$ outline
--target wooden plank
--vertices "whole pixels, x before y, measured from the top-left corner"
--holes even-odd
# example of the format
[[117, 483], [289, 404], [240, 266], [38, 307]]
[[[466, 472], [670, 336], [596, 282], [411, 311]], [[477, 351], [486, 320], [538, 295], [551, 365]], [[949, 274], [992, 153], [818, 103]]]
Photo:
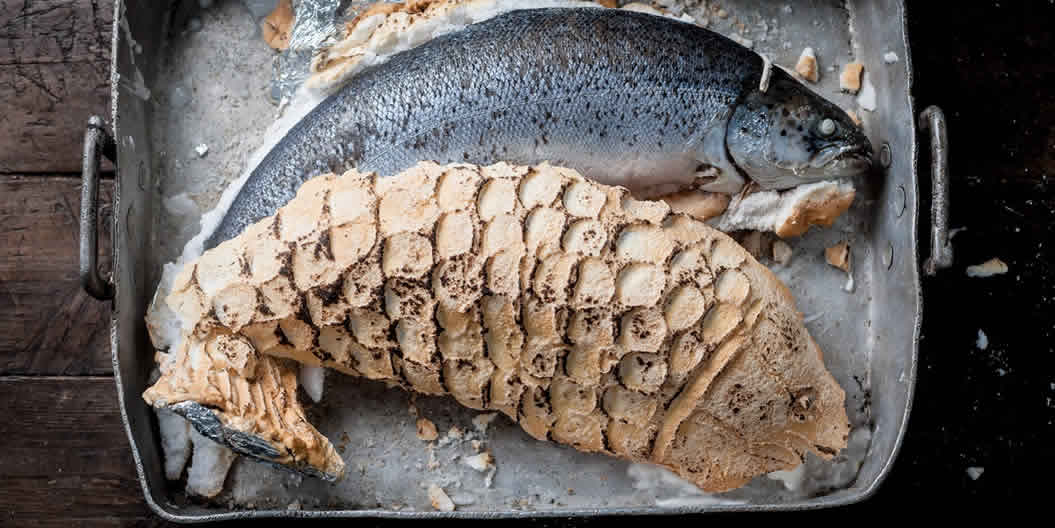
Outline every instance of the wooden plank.
[[64, 517], [33, 522], [34, 528], [126, 528], [130, 527], [141, 528], [164, 527], [176, 528], [182, 525], [166, 522], [158, 517], [152, 517], [144, 519], [140, 518], [83, 519], [74, 517], [70, 518]]
[[[108, 374], [112, 372], [109, 350], [109, 303], [95, 300], [84, 292], [79, 284], [77, 250], [79, 227], [80, 183], [79, 179], [62, 177], [34, 178], [0, 176], [0, 375], [20, 374], [35, 375], [79, 375]], [[100, 202], [108, 205], [101, 209], [100, 226], [111, 226], [112, 181], [102, 181], [100, 191]], [[109, 228], [100, 228], [100, 255], [110, 255]], [[109, 269], [109, 259], [102, 256], [104, 269]]]
[[86, 121], [91, 114], [109, 115], [109, 52], [113, 5], [111, 0], [0, 0], [0, 126], [9, 133], [0, 135], [0, 173], [41, 173], [76, 172], [80, 170], [80, 147]]
[[6, 416], [0, 422], [0, 482], [0, 523], [24, 526], [37, 525], [37, 521], [64, 519], [90, 525], [129, 525], [140, 522], [156, 524], [156, 518], [146, 505], [135, 472], [130, 449], [120, 417], [115, 388], [111, 378], [42, 378], [0, 377], [0, 401], [4, 402]]
[[108, 57], [113, 9], [112, 0], [36, 0], [29, 2], [22, 0], [0, 0], [0, 48], [0, 65], [35, 63], [106, 62]]

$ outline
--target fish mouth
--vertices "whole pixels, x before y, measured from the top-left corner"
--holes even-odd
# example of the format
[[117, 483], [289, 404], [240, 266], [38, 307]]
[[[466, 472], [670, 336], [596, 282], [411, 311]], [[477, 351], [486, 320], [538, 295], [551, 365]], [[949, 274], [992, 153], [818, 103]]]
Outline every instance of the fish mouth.
[[824, 147], [811, 158], [810, 163], [811, 168], [822, 170], [826, 175], [836, 177], [845, 177], [854, 176], [868, 171], [872, 165], [873, 157], [870, 149], [864, 146], [842, 145]]
[[193, 401], [182, 401], [165, 407], [188, 420], [198, 433], [230, 449], [236, 453], [272, 464], [276, 467], [293, 471], [330, 482], [338, 480], [341, 475], [328, 473], [312, 465], [306, 461], [296, 461], [291, 464], [281, 462], [284, 452], [270, 439], [226, 425], [221, 420], [217, 411]]

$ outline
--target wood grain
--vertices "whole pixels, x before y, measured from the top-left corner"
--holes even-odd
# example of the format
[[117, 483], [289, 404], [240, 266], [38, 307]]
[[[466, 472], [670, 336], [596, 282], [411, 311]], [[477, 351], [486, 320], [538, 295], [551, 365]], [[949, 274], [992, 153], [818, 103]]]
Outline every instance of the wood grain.
[[[98, 301], [84, 293], [79, 283], [77, 246], [79, 229], [80, 179], [61, 177], [35, 178], [0, 176], [0, 375], [96, 375], [112, 373], [109, 349], [109, 303]], [[112, 181], [102, 181], [100, 191], [101, 211], [100, 226], [110, 226], [111, 220]], [[109, 228], [100, 228], [100, 255], [110, 255]], [[103, 269], [109, 269], [109, 259], [104, 256]]]
[[115, 387], [111, 378], [42, 378], [0, 377], [0, 401], [4, 402], [5, 417], [0, 423], [0, 499], [0, 525], [36, 526], [36, 521], [59, 518], [91, 524], [127, 525], [139, 521], [149, 521], [153, 516], [146, 505], [133, 466], [130, 448], [120, 418]]
[[91, 114], [109, 115], [109, 52], [113, 5], [111, 0], [0, 0], [0, 125], [7, 133], [0, 135], [0, 173], [35, 173], [76, 172], [81, 169], [80, 148], [85, 125]]

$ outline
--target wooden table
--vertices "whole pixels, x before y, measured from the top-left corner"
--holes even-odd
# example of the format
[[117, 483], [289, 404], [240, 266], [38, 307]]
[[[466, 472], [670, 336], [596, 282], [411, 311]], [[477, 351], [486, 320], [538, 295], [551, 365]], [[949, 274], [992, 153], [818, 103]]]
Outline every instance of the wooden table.
[[[1051, 468], [1051, 451], [1030, 451], [1051, 426], [1055, 379], [1051, 373], [1054, 194], [1046, 182], [1055, 164], [1055, 113], [1052, 14], [1048, 1], [1003, 8], [993, 5], [965, 7], [952, 18], [943, 9], [922, 4], [911, 12], [919, 104], [942, 103], [949, 114], [953, 161], [953, 226], [969, 228], [957, 237], [957, 267], [928, 282], [919, 394], [905, 446], [893, 474], [876, 498], [853, 508], [818, 515], [839, 516], [891, 511], [947, 499], [963, 505], [1022, 499], [1013, 462]], [[108, 115], [111, 0], [0, 0], [0, 116], [5, 134], [0, 135], [0, 404], [0, 525], [98, 525], [163, 524], [145, 506], [117, 406], [108, 343], [108, 305], [89, 298], [77, 283], [77, 254], [80, 152], [84, 125], [90, 114]], [[992, 279], [966, 279], [962, 267], [998, 255], [1011, 265], [1012, 274]], [[979, 327], [988, 333], [991, 348], [982, 352], [973, 345]], [[967, 466], [985, 466], [985, 474], [976, 482], [965, 476]], [[988, 41], [1004, 43], [995, 50], [974, 34], [984, 25]], [[102, 182], [102, 202], [109, 202], [112, 181]]]
[[[109, 58], [112, 3], [108, 0], [53, 0], [28, 2], [0, 0], [0, 118], [5, 132], [0, 138], [0, 400], [4, 408], [0, 431], [0, 525], [23, 525], [45, 521], [44, 525], [67, 525], [72, 520], [98, 525], [121, 525], [153, 518], [142, 498], [118, 409], [108, 345], [108, 305], [91, 299], [80, 287], [77, 275], [80, 146], [87, 117], [92, 113], [109, 114]], [[101, 195], [109, 199], [113, 182], [104, 181]]]

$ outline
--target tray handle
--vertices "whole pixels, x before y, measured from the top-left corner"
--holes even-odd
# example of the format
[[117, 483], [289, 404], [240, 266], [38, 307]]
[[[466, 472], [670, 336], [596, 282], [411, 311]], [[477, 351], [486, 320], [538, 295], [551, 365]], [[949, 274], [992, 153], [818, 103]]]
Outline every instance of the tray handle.
[[100, 300], [111, 300], [114, 296], [114, 286], [110, 278], [105, 278], [100, 274], [98, 266], [98, 189], [101, 157], [105, 157], [116, 164], [116, 148], [113, 138], [105, 129], [103, 121], [99, 116], [91, 116], [85, 132], [83, 158], [79, 248], [79, 274], [82, 287], [90, 295]]
[[931, 255], [924, 263], [923, 270], [926, 275], [933, 276], [940, 270], [950, 267], [953, 263], [953, 249], [949, 241], [948, 219], [949, 215], [948, 147], [946, 123], [943, 111], [938, 106], [928, 106], [920, 115], [920, 129], [929, 132], [931, 159], [932, 201], [931, 214]]

